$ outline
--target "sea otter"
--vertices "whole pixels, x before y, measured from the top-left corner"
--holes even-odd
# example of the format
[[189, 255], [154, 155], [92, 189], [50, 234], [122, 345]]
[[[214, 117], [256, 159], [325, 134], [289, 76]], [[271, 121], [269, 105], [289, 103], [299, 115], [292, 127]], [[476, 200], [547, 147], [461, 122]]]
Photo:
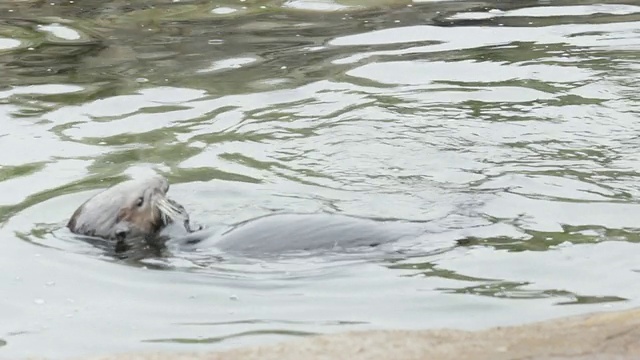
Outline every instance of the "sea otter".
[[[170, 182], [162, 176], [157, 175], [147, 178], [125, 181], [109, 188], [89, 199], [76, 210], [69, 221], [67, 226], [73, 233], [128, 243], [137, 239], [163, 243], [170, 240], [184, 250], [213, 247], [222, 251], [249, 256], [263, 256], [319, 250], [366, 248], [375, 247], [409, 237], [416, 238], [427, 231], [425, 222], [414, 222], [394, 220], [377, 220], [337, 214], [294, 214], [286, 213], [272, 214], [242, 222], [225, 229], [193, 229], [189, 222], [189, 217], [183, 206], [167, 197]], [[172, 239], [162, 235], [163, 230], [172, 224], [178, 224], [180, 229]]]

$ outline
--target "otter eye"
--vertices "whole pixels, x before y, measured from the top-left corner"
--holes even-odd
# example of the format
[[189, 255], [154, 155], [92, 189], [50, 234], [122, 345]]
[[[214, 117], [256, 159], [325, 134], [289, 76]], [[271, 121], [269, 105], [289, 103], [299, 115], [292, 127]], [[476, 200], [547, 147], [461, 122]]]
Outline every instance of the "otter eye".
[[139, 207], [141, 207], [142, 206], [144, 202], [144, 198], [142, 197], [141, 197], [137, 199], [137, 201], [136, 205]]

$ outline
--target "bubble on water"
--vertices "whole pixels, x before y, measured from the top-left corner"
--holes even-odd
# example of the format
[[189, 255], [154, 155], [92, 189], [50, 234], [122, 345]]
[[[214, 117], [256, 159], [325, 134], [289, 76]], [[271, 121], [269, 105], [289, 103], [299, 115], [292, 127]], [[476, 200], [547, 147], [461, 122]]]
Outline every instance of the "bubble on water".
[[136, 82], [141, 83], [145, 83], [149, 81], [147, 78], [136, 78]]
[[49, 287], [54, 286], [55, 286], [55, 282], [53, 281], [48, 281], [50, 282], [46, 282], [45, 285]]
[[208, 145], [204, 142], [200, 141], [194, 141], [188, 144], [191, 147], [200, 148], [204, 148]]
[[82, 36], [79, 32], [74, 29], [67, 27], [57, 23], [53, 23], [49, 25], [40, 25], [36, 28], [39, 30], [47, 32], [58, 38], [66, 40], [78, 40], [82, 38]]
[[201, 73], [204, 72], [221, 71], [219, 70], [234, 69], [241, 68], [242, 66], [256, 62], [258, 59], [251, 57], [245, 57], [241, 58], [234, 58], [219, 60], [212, 63], [210, 67], [197, 71]]
[[230, 14], [238, 11], [237, 10], [237, 9], [226, 7], [220, 7], [212, 10], [211, 9], [211, 13], [223, 15]]

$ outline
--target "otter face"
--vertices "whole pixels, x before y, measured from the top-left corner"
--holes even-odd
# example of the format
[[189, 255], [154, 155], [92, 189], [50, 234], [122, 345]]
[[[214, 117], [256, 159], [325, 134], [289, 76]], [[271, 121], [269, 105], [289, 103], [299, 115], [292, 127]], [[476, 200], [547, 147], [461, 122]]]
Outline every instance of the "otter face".
[[157, 204], [165, 198], [166, 192], [163, 188], [155, 187], [151, 187], [137, 193], [132, 193], [120, 208], [116, 218], [115, 237], [119, 239], [130, 237], [137, 237], [155, 233], [164, 224], [161, 212]]
[[183, 211], [176, 206], [174, 202], [167, 199], [166, 194], [169, 189], [169, 184], [166, 178], [158, 175], [152, 177], [125, 181], [109, 188], [89, 199], [77, 209], [68, 222], [67, 226], [73, 233], [110, 239], [122, 240], [135, 237], [142, 237], [155, 234], [170, 222], [178, 218], [184, 217]]

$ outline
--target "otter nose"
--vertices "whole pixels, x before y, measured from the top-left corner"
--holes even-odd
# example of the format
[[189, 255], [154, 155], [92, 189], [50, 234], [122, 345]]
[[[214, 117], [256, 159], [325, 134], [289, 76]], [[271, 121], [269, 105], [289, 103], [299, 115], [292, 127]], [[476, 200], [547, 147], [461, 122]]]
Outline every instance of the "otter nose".
[[126, 239], [126, 238], [129, 233], [129, 231], [125, 229], [120, 229], [115, 232], [115, 236], [117, 240], [122, 240]]

